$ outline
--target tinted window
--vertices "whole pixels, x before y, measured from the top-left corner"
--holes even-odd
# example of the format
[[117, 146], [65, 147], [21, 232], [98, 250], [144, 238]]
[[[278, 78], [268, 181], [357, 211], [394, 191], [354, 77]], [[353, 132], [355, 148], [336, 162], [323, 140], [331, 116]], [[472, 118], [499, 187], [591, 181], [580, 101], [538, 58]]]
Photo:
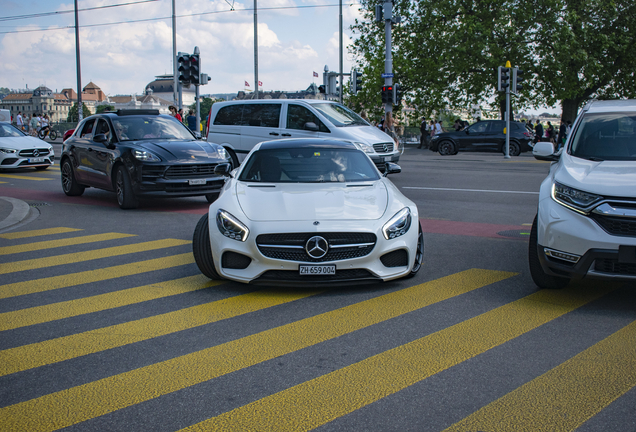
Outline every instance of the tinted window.
[[323, 115], [336, 127], [353, 126], [366, 126], [369, 124], [348, 108], [338, 104], [320, 103], [322, 104], [314, 104], [311, 106]]
[[241, 118], [242, 114], [243, 104], [237, 104], [235, 105], [231, 105], [221, 108], [218, 112], [214, 121], [214, 125], [241, 125]]
[[193, 141], [195, 139], [191, 132], [180, 122], [173, 117], [165, 115], [160, 116], [146, 115], [134, 115], [132, 116], [119, 116], [113, 120], [118, 136], [121, 141], [133, 140], [156, 139], [170, 139], [184, 141]]
[[636, 160], [636, 112], [628, 113], [614, 113], [586, 114], [576, 129], [569, 154], [577, 157], [594, 160]]
[[245, 167], [241, 172], [239, 180], [251, 182], [274, 182], [297, 183], [335, 182], [355, 182], [376, 180], [380, 178], [377, 170], [368, 157], [359, 150], [345, 149], [301, 148], [293, 148], [291, 149], [261, 150], [253, 153], [245, 163]]
[[95, 121], [95, 119], [90, 119], [85, 122], [80, 134], [80, 138], [92, 139], [92, 132]]
[[309, 122], [315, 123], [319, 128], [319, 132], [330, 132], [328, 128], [323, 124], [317, 116], [305, 107], [300, 105], [290, 104], [287, 111], [287, 128], [290, 129], [304, 130], [304, 125]]
[[9, 124], [0, 123], [0, 137], [21, 137], [26, 136], [25, 134], [20, 131], [16, 128]]
[[106, 138], [110, 140], [111, 135], [110, 134], [110, 129], [106, 120], [104, 119], [99, 119], [97, 125], [96, 132], [95, 130], [95, 135], [99, 134], [103, 134], [107, 137]]
[[280, 113], [281, 109], [281, 104], [275, 103], [277, 104], [245, 104], [244, 106], [241, 124], [245, 126], [266, 127], [271, 127], [278, 128], [279, 126]]
[[[502, 121], [490, 121], [490, 126], [488, 130], [490, 133], [497, 134], [503, 134], [504, 129], [506, 126], [506, 122]], [[511, 125], [513, 124], [512, 122]]]
[[483, 122], [478, 122], [469, 127], [470, 134], [471, 133], [482, 133], [486, 132], [488, 126], [488, 122], [482, 121]]

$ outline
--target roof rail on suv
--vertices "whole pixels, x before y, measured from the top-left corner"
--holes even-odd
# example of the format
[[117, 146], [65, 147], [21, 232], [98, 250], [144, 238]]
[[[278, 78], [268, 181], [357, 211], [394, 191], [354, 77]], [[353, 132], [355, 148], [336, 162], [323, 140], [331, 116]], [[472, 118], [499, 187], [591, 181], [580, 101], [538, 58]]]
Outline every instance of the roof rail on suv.
[[118, 116], [137, 115], [158, 115], [160, 114], [159, 110], [155, 109], [120, 109], [116, 111], [116, 112]]

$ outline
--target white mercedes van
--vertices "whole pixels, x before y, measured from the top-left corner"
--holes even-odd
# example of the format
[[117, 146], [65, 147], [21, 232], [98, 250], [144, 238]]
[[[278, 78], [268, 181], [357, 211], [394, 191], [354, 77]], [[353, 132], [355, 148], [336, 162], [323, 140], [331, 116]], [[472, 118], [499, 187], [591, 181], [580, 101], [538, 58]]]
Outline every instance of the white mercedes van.
[[357, 147], [366, 152], [380, 170], [384, 170], [386, 162], [398, 162], [401, 154], [391, 137], [364, 120], [349, 108], [332, 101], [305, 99], [270, 100], [254, 100], [219, 102], [213, 104], [207, 122], [207, 141], [222, 145], [232, 157], [234, 166], [238, 165], [257, 143], [270, 140], [290, 138], [331, 138], [353, 142]]

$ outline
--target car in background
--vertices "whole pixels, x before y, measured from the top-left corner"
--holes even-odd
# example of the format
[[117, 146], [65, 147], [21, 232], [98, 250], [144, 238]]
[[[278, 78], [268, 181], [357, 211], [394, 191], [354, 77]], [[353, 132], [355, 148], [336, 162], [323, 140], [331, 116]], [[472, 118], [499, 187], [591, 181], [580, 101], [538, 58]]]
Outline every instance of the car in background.
[[[441, 155], [455, 155], [461, 150], [485, 150], [501, 152], [505, 154], [505, 148], [506, 136], [504, 133], [506, 125], [506, 121], [502, 120], [481, 120], [460, 131], [444, 132], [433, 136], [428, 147], [432, 151], [437, 151]], [[520, 153], [530, 151], [532, 147], [533, 133], [527, 129], [524, 123], [510, 121], [509, 156], [518, 156]]]
[[29, 136], [11, 124], [4, 122], [0, 122], [0, 169], [29, 168], [34, 168], [38, 170], [44, 170], [54, 164], [55, 157], [53, 147], [48, 143], [34, 137]]
[[228, 279], [242, 283], [303, 286], [334, 285], [386, 281], [415, 275], [421, 267], [423, 254], [423, 238], [417, 206], [408, 199], [391, 183], [385, 174], [401, 172], [399, 165], [387, 163], [383, 177], [367, 154], [352, 143], [335, 140], [313, 139], [290, 139], [257, 143], [240, 167], [230, 172], [229, 164], [216, 169], [229, 177], [222, 192], [196, 226], [193, 237], [193, 253], [197, 264], [202, 273], [212, 279]]
[[72, 135], [64, 141], [60, 163], [62, 187], [67, 196], [80, 196], [88, 186], [115, 192], [119, 206], [124, 210], [138, 207], [140, 197], [174, 197], [205, 196], [209, 202], [214, 201], [225, 181], [224, 177], [214, 172], [217, 165], [229, 162], [228, 154], [221, 146], [199, 140], [181, 123], [171, 116], [159, 114], [158, 110], [120, 110], [116, 112], [106, 112], [88, 117], [79, 124]]
[[556, 152], [551, 142], [536, 142], [533, 152], [536, 159], [554, 162], [540, 188], [538, 210], [532, 226], [529, 242], [529, 266], [532, 279], [538, 287], [551, 289], [561, 288], [567, 285], [571, 279], [590, 278], [631, 281], [636, 280], [636, 100], [616, 100], [612, 101], [592, 101], [579, 113], [563, 149]]
[[63, 135], [63, 142], [67, 140], [74, 132], [75, 129], [68, 129], [70, 130], [66, 130]]

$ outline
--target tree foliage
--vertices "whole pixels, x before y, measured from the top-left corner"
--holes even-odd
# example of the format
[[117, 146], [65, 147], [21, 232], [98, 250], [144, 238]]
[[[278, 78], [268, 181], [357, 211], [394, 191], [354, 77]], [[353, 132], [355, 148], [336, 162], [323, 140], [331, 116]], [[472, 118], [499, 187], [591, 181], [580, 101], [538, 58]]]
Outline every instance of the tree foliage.
[[[70, 109], [68, 114], [67, 117], [67, 122], [72, 122], [76, 123], [79, 121], [78, 116], [78, 103], [75, 103]], [[82, 108], [83, 118], [85, 118], [91, 115], [91, 113], [84, 103], [82, 103]]]
[[[499, 107], [503, 95], [496, 91], [498, 66], [503, 66], [507, 60], [527, 73], [524, 89], [515, 100], [516, 108], [533, 107], [562, 103], [564, 120], [573, 119], [577, 109], [590, 95], [603, 98], [630, 97], [636, 93], [636, 58], [632, 48], [636, 40], [636, 2], [628, 0], [395, 0], [394, 14], [402, 16], [402, 23], [393, 26], [392, 33], [394, 82], [399, 82], [404, 90], [407, 101], [418, 109], [419, 113], [427, 116], [442, 109], [469, 110], [472, 104], [488, 103], [493, 107]], [[355, 23], [351, 28], [357, 36], [352, 51], [365, 75], [365, 90], [352, 103], [379, 105], [380, 74], [384, 71], [384, 23], [374, 22], [374, 8], [381, 0], [361, 0], [364, 20]]]
[[114, 111], [115, 109], [115, 107], [111, 105], [98, 105], [96, 109], [96, 114], [99, 113], [101, 113], [105, 111]]

